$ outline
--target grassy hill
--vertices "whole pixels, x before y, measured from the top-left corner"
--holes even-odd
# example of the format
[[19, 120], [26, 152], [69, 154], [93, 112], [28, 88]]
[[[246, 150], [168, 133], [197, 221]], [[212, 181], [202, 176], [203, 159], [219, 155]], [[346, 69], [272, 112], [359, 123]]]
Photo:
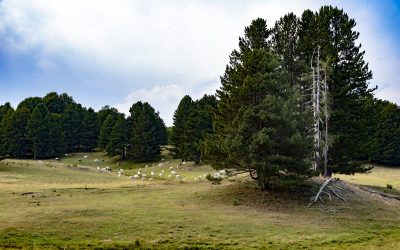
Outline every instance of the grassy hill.
[[[34, 161], [30, 160], [4, 160], [0, 162], [0, 248], [57, 249], [97, 248], [120, 249], [136, 248], [149, 249], [169, 249], [173, 248], [190, 249], [297, 249], [301, 248], [324, 249], [400, 249], [400, 201], [388, 200], [353, 187], [354, 195], [347, 197], [349, 205], [339, 203], [308, 207], [309, 199], [317, 186], [314, 180], [302, 186], [289, 189], [277, 189], [272, 192], [260, 192], [253, 182], [244, 177], [231, 181], [224, 180], [222, 185], [212, 185], [206, 180], [194, 180], [200, 176], [214, 171], [208, 166], [199, 166], [189, 163], [179, 165], [180, 161], [167, 158], [160, 162], [137, 164], [128, 162], [120, 163], [115, 159], [110, 159], [101, 152], [69, 155], [59, 160]], [[390, 181], [397, 191], [400, 170], [376, 168], [368, 177], [351, 176], [345, 178], [350, 182], [384, 187]], [[152, 172], [158, 174], [151, 180], [131, 180], [129, 176], [134, 175], [139, 169], [148, 175]], [[172, 169], [182, 176], [183, 180], [167, 177]], [[97, 167], [112, 167], [112, 172], [100, 172]], [[117, 171], [120, 167], [124, 169], [124, 175], [118, 178]], [[163, 177], [158, 175], [164, 171]]]

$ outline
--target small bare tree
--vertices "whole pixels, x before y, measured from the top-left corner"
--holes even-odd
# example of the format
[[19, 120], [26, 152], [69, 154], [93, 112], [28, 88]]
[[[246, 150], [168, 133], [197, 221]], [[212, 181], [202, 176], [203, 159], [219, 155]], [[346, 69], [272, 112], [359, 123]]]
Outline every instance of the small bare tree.
[[312, 110], [313, 118], [313, 132], [314, 140], [313, 163], [313, 168], [315, 171], [319, 170], [323, 170], [324, 177], [329, 177], [328, 168], [329, 133], [328, 127], [329, 119], [328, 90], [327, 80], [327, 74], [326, 67], [323, 67], [320, 58], [320, 46], [318, 46], [314, 52], [310, 63], [312, 74], [312, 83], [310, 88], [305, 91], [306, 96], [311, 96], [311, 100], [308, 103], [308, 108]]

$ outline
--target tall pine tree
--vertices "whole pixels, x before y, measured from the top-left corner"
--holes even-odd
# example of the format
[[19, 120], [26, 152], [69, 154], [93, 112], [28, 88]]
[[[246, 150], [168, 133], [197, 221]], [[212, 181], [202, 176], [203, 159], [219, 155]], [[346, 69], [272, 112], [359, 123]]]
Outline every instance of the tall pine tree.
[[173, 125], [170, 137], [171, 143], [174, 147], [174, 151], [176, 158], [180, 158], [183, 160], [188, 160], [188, 156], [186, 146], [184, 139], [185, 133], [185, 123], [189, 117], [191, 108], [192, 108], [193, 102], [192, 98], [188, 94], [181, 99], [176, 111], [174, 112], [173, 121]]
[[259, 18], [253, 21], [250, 26], [245, 28], [245, 36], [239, 40], [239, 51], [233, 51], [230, 58], [230, 63], [226, 68], [225, 74], [221, 78], [222, 87], [216, 92], [219, 102], [213, 120], [215, 133], [207, 136], [202, 146], [203, 158], [217, 168], [234, 168], [241, 171], [248, 171], [253, 178], [257, 180], [263, 190], [267, 189], [273, 180], [286, 176], [291, 176], [299, 178], [308, 177], [312, 174], [308, 160], [310, 154], [311, 142], [306, 132], [307, 118], [300, 108], [298, 91], [287, 82], [288, 74], [282, 65], [282, 61], [270, 50], [269, 37], [270, 32], [265, 20]]
[[29, 121], [28, 125], [28, 129], [29, 137], [32, 142], [33, 159], [38, 159], [47, 158], [52, 156], [52, 146], [50, 142], [49, 132], [50, 130], [50, 125], [49, 112], [47, 108], [44, 103], [39, 103], [32, 112]]
[[157, 129], [157, 115], [154, 109], [147, 103], [137, 102], [130, 107], [130, 119], [129, 117], [131, 128], [130, 147], [127, 153], [127, 157], [134, 160], [139, 161], [144, 161], [155, 160], [160, 157], [160, 142], [159, 135]]
[[[111, 131], [106, 149], [107, 154], [111, 157], [114, 156], [119, 155], [121, 159], [125, 159], [127, 154], [127, 152], [129, 145], [129, 133], [128, 122], [124, 117], [123, 115], [120, 115], [117, 119]], [[110, 116], [109, 114], [109, 118], [113, 118]]]

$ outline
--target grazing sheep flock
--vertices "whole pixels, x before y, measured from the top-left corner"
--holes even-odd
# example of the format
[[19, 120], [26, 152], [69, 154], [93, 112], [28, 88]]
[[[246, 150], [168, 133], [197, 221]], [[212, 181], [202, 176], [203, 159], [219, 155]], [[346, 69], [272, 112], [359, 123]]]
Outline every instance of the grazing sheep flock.
[[[126, 177], [133, 181], [139, 181], [137, 180], [148, 181], [152, 181], [155, 179], [168, 179], [172, 180], [183, 181], [187, 180], [184, 175], [184, 171], [191, 171], [193, 170], [190, 165], [188, 167], [187, 162], [184, 161], [177, 165], [167, 166], [171, 164], [170, 160], [165, 162], [163, 158], [161, 163], [156, 164], [152, 164], [152, 169], [146, 164], [142, 170], [142, 168], [138, 169], [136, 173], [132, 175], [129, 175], [131, 170], [126, 170], [129, 172], [125, 174], [125, 170], [121, 168], [115, 173], [119, 177]], [[210, 175], [216, 178], [223, 178], [227, 177], [227, 170], [221, 170]], [[98, 167], [95, 169], [100, 172], [107, 173], [113, 172], [109, 166], [103, 167]], [[199, 181], [206, 180], [207, 174], [202, 174], [195, 177], [189, 178], [195, 181]], [[94, 159], [93, 162], [98, 163], [104, 162], [104, 160]], [[88, 159], [89, 155], [85, 155], [81, 158]]]

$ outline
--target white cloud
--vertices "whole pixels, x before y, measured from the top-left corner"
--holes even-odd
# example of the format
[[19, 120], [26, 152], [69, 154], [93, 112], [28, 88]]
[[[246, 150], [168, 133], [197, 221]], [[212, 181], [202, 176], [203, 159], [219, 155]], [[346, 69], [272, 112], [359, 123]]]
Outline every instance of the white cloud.
[[177, 107], [179, 103], [182, 98], [186, 93], [184, 89], [180, 86], [174, 84], [161, 86], [157, 85], [150, 89], [142, 89], [134, 91], [127, 96], [122, 103], [118, 103], [113, 106], [119, 110], [129, 116], [129, 110], [133, 103], [138, 101], [147, 102], [160, 113], [161, 118], [163, 119], [167, 126], [171, 126], [173, 122], [172, 121], [172, 115]]
[[[257, 17], [266, 18], [270, 27], [280, 17], [289, 12], [299, 15], [307, 8], [317, 10], [321, 5], [328, 4], [338, 5], [358, 22], [357, 28], [361, 33], [360, 41], [367, 52], [366, 57], [374, 73], [375, 81], [381, 86], [377, 96], [400, 103], [395, 73], [400, 63], [390, 48], [397, 45], [392, 43], [383, 30], [373, 9], [356, 2], [345, 2], [337, 0], [325, 1], [187, 1], [180, 0], [162, 1], [155, 0], [141, 1], [117, 0], [112, 2], [103, 0], [89, 0], [73, 1], [65, 0], [17, 1], [5, 0], [0, 3], [0, 35], [8, 34], [5, 45], [10, 53], [35, 53], [36, 66], [45, 72], [60, 68], [65, 65], [73, 72], [82, 77], [86, 83], [93, 82], [98, 85], [98, 91], [105, 90], [110, 91], [109, 85], [123, 93], [131, 93], [118, 98], [114, 102], [120, 110], [127, 112], [134, 101], [140, 100], [149, 102], [161, 115], [167, 124], [171, 124], [173, 112], [182, 96], [189, 93], [196, 100], [206, 93], [212, 94], [219, 85], [219, 76], [223, 74], [230, 52], [237, 47], [238, 37], [243, 34], [244, 27]], [[109, 94], [103, 91], [99, 96]], [[93, 72], [87, 75], [80, 72]]]

